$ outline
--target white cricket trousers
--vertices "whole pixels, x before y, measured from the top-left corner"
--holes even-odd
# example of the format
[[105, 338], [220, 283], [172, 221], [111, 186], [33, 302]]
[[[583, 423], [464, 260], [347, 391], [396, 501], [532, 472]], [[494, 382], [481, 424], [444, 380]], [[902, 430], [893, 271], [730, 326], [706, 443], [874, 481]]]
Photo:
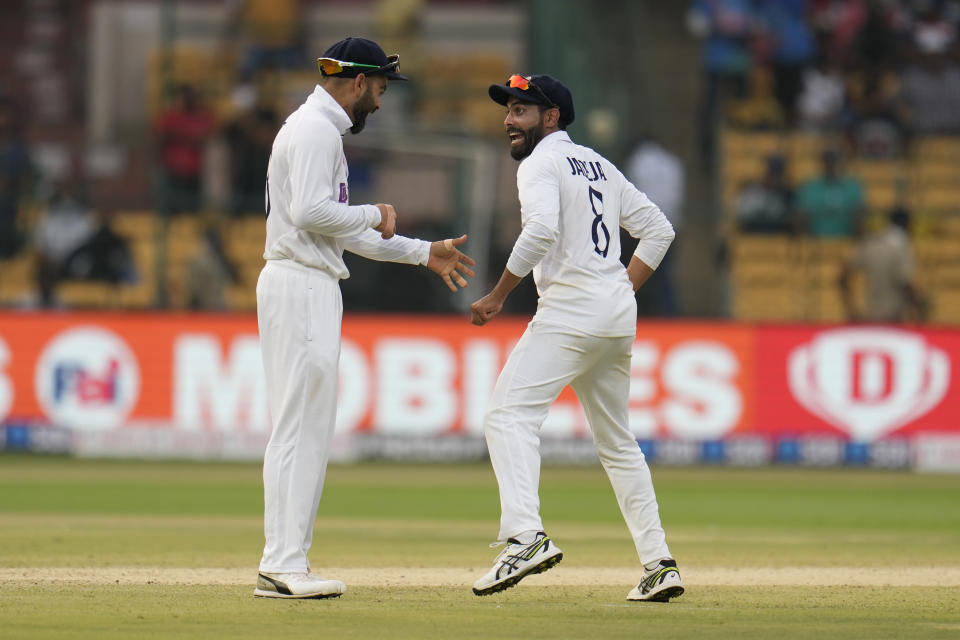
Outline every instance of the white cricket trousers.
[[329, 454], [329, 447], [335, 428], [342, 311], [342, 301], [338, 280], [322, 271], [305, 267], [292, 262], [270, 260], [261, 272], [257, 286], [257, 314], [269, 409], [274, 427], [265, 452], [263, 469], [265, 546], [260, 565], [261, 572], [308, 572], [308, 553], [312, 540], [314, 522], [322, 491]]
[[527, 531], [543, 531], [539, 508], [540, 443], [539, 431], [550, 407], [565, 386], [571, 385], [583, 406], [600, 460], [609, 478], [643, 564], [671, 557], [662, 528], [650, 471], [628, 424], [628, 401], [632, 337], [597, 337], [534, 321], [529, 325], [510, 355], [496, 383], [484, 421], [484, 431], [492, 464], [499, 486], [502, 512], [499, 539], [504, 540]]

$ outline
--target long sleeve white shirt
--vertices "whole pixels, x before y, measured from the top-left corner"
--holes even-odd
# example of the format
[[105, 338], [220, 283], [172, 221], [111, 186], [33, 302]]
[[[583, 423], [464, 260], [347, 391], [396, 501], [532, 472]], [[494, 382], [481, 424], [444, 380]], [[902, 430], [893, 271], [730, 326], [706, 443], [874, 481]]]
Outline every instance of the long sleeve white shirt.
[[517, 176], [522, 228], [507, 264], [507, 270], [521, 278], [532, 270], [539, 295], [538, 309], [533, 320], [572, 328], [585, 333], [602, 336], [630, 336], [636, 332], [636, 303], [632, 286], [620, 259], [619, 227], [623, 227], [631, 236], [640, 239], [634, 255], [654, 270], [659, 265], [674, 237], [674, 230], [660, 209], [630, 183], [615, 166], [592, 149], [573, 143], [566, 131], [557, 131], [543, 138], [519, 167]]
[[268, 260], [290, 260], [305, 266], [325, 271], [337, 279], [350, 277], [341, 255], [345, 249], [371, 259], [412, 264], [426, 264], [429, 256], [430, 242], [397, 236], [385, 241], [373, 228], [381, 223], [380, 209], [373, 205], [349, 206], [348, 187], [348, 168], [343, 149], [342, 137], [352, 125], [351, 117], [319, 84], [299, 108], [289, 116], [275, 138], [268, 167], [266, 190], [267, 229], [264, 258]]

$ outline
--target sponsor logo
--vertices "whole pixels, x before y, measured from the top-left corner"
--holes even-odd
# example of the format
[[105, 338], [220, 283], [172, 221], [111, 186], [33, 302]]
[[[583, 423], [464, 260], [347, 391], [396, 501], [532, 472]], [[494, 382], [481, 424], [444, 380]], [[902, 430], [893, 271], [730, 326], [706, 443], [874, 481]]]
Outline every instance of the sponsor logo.
[[79, 429], [102, 430], [121, 426], [136, 403], [139, 394], [140, 376], [137, 360], [127, 344], [112, 332], [97, 327], [80, 327], [60, 333], [49, 343], [39, 359], [35, 371], [35, 388], [38, 401], [49, 418], [58, 425]]
[[341, 182], [339, 186], [339, 198], [338, 203], [348, 203], [348, 194], [347, 185], [345, 182]]
[[818, 334], [809, 342], [794, 349], [788, 357], [788, 381], [793, 397], [806, 409], [827, 422], [844, 430], [857, 440], [870, 441], [878, 439], [924, 415], [938, 405], [945, 396], [950, 381], [950, 360], [944, 351], [927, 343], [923, 336], [908, 331], [885, 328], [848, 328], [826, 331]]

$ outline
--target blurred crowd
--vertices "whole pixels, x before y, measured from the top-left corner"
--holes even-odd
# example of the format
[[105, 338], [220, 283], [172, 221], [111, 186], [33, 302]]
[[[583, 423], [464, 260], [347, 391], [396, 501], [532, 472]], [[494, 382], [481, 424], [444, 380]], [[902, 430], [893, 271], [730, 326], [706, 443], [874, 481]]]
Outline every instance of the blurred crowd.
[[[73, 11], [69, 0], [22, 0], [16, 8], [0, 9], [0, 19], [23, 21], [14, 32], [23, 34], [22, 40], [0, 51], [0, 261], [30, 262], [27, 271], [34, 287], [29, 294], [10, 293], [9, 281], [22, 270], [5, 267], [8, 288], [0, 281], [1, 304], [29, 307], [69, 306], [57, 295], [60, 284], [71, 280], [125, 285], [144, 281], [145, 274], [136, 268], [130, 237], [116, 232], [116, 215], [109, 198], [125, 188], [149, 194], [148, 204], [134, 205], [156, 212], [159, 229], [167, 229], [171, 220], [191, 219], [197, 246], [176, 278], [180, 293], [174, 301], [166, 281], [174, 240], [144, 230], [156, 244], [146, 278], [158, 278], [153, 306], [184, 306], [202, 311], [236, 308], [223, 294], [233, 284], [253, 291], [252, 266], [260, 263], [261, 247], [252, 242], [240, 251], [227, 249], [236, 223], [262, 221], [266, 170], [272, 143], [286, 113], [300, 103], [312, 87], [316, 69], [305, 17], [316, 0], [224, 0], [217, 5], [222, 12], [212, 51], [203, 58], [179, 59], [176, 41], [155, 49], [143, 132], [143, 153], [132, 157], [125, 173], [133, 187], [113, 184], [102, 190], [82, 150], [84, 143], [60, 139], [66, 157], [44, 156], [42, 146], [29, 141], [28, 129], [39, 121], [32, 97], [14, 96], [15, 75], [26, 77], [26, 70], [15, 67], [9, 76], [5, 62], [37, 56], [50, 49], [54, 38], [86, 38], [87, 12], [94, 3], [85, 0]], [[344, 285], [344, 294], [358, 310], [450, 311], [451, 303], [411, 269], [374, 267], [347, 258], [355, 277]], [[370, 4], [376, 31], [400, 46], [417, 30], [424, 0], [379, 0]], [[375, 126], [399, 120], [408, 125], [410, 105], [401, 100], [402, 86], [391, 93], [397, 104], [377, 115]], [[369, 183], [368, 154], [351, 159], [351, 190], [359, 195]], [[408, 234], [449, 234], [449, 230], [407, 218], [404, 228]], [[46, 124], [82, 132], [82, 114], [71, 120], [67, 111], [59, 121]], [[415, 55], [405, 55], [406, 69], [416, 64]], [[32, 34], [48, 34], [35, 43]]]
[[[768, 153], [762, 175], [738, 185], [732, 213], [736, 228], [745, 234], [787, 234], [793, 237], [851, 239], [854, 254], [841, 264], [838, 282], [847, 318], [897, 322], [910, 315], [915, 319], [926, 318], [928, 304], [916, 286], [916, 262], [910, 238], [911, 213], [902, 197], [882, 216], [873, 215], [873, 229], [867, 234], [868, 211], [865, 184], [847, 169], [848, 163], [909, 160], [912, 142], [924, 136], [960, 134], [960, 2], [953, 0], [695, 0], [688, 6], [687, 29], [702, 40], [703, 96], [701, 104], [699, 142], [703, 169], [708, 173], [718, 166], [718, 133], [721, 127], [792, 134], [811, 133], [824, 141], [817, 173], [794, 183], [787, 153]], [[866, 309], [855, 309], [849, 280], [858, 271], [866, 278]]]
[[[704, 222], [684, 215], [691, 183], [710, 179], [722, 162], [717, 141], [720, 129], [816, 133], [829, 142], [818, 156], [818, 174], [794, 183], [790, 156], [773, 152], [764, 159], [763, 172], [737, 185], [731, 216], [742, 233], [858, 239], [868, 207], [865, 185], [848, 169], [852, 161], [907, 159], [913, 140], [929, 134], [960, 134], [960, 0], [693, 0], [676, 8], [673, 22], [681, 30], [684, 8], [691, 52], [700, 44], [703, 86], [695, 160], [703, 171], [690, 173], [682, 152], [647, 134], [639, 137], [620, 163], [625, 173], [662, 208], [679, 232], [674, 248], [638, 298], [642, 315], [669, 316], [684, 313], [677, 295], [676, 264], [689, 242], [684, 231]], [[216, 36], [223, 87], [170, 74], [149, 101], [141, 193], [151, 192], [149, 208], [165, 220], [189, 218], [196, 222], [198, 250], [184, 265], [182, 305], [197, 309], [231, 308], [223, 293], [230, 286], [252, 288], [249, 265], [240, 264], [227, 236], [236, 224], [263, 216], [264, 179], [272, 141], [291, 105], [281, 100], [277, 76], [313, 73], [312, 50], [303, 17], [308, 0], [224, 0], [225, 19]], [[22, 306], [58, 306], [57, 285], [69, 279], [128, 284], [165, 275], [145, 272], [132, 255], [128, 238], [117, 232], [115, 207], [102, 199], [81, 160], [68, 161], [55, 179], [45, 176], [25, 135], [25, 118], [39, 116], [14, 97], [0, 74], [0, 261], [29, 254], [36, 296]], [[417, 270], [349, 261], [354, 277], [344, 283], [344, 297], [355, 310], [451, 311], [447, 296], [437, 295]], [[372, 3], [378, 26], [402, 52], [413, 51], [426, 2], [422, 0], [385, 0]], [[438, 112], [480, 113], [479, 119], [498, 132], [499, 122], [482, 89], [471, 88], [478, 106], [444, 101], [444, 75], [423, 72], [417, 90], [437, 95]], [[351, 196], [383, 197], [371, 192], [377, 159], [371, 151], [355, 150], [351, 158]], [[410, 124], [410, 110], [424, 107], [422, 97], [407, 94], [398, 113], [377, 113], [376, 124]], [[404, 232], [433, 238], [450, 232], [437, 218], [404, 227]], [[512, 312], [529, 312], [537, 305], [532, 285], [514, 295]], [[499, 270], [511, 245], [494, 237], [489, 261]], [[910, 221], [910, 213], [901, 201], [885, 218]], [[25, 5], [69, 7], [68, 0], [22, 0]], [[32, 44], [37, 51], [58, 50], [53, 40]], [[51, 29], [23, 28], [38, 39]], [[416, 56], [404, 54], [405, 66], [415, 64]], [[160, 283], [156, 305], [170, 305], [160, 293]], [[483, 79], [500, 72], [484, 70]], [[909, 229], [909, 222], [889, 227]], [[7, 297], [2, 304], [22, 304]]]
[[903, 154], [911, 134], [960, 133], [960, 48], [957, 37], [960, 26], [960, 2], [953, 0], [695, 0], [688, 9], [688, 29], [703, 40], [704, 97], [701, 112], [701, 148], [711, 167], [716, 127], [721, 120], [746, 128], [799, 128], [804, 130], [842, 132], [856, 153], [870, 157], [895, 157]]

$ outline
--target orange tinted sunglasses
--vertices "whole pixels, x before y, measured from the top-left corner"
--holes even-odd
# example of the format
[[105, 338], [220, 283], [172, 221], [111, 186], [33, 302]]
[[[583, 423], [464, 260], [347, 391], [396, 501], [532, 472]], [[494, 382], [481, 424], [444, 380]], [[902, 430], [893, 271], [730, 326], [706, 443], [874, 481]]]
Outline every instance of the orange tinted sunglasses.
[[529, 78], [518, 74], [514, 74], [509, 77], [507, 84], [510, 88], [516, 88], [524, 91], [528, 91], [532, 88], [546, 103], [552, 107], [556, 107], [552, 100]]
[[379, 71], [392, 71], [399, 72], [399, 54], [388, 55], [388, 63], [383, 66], [337, 60], [332, 58], [318, 58], [318, 67], [324, 75], [334, 75], [340, 73], [348, 68], [373, 69]]

